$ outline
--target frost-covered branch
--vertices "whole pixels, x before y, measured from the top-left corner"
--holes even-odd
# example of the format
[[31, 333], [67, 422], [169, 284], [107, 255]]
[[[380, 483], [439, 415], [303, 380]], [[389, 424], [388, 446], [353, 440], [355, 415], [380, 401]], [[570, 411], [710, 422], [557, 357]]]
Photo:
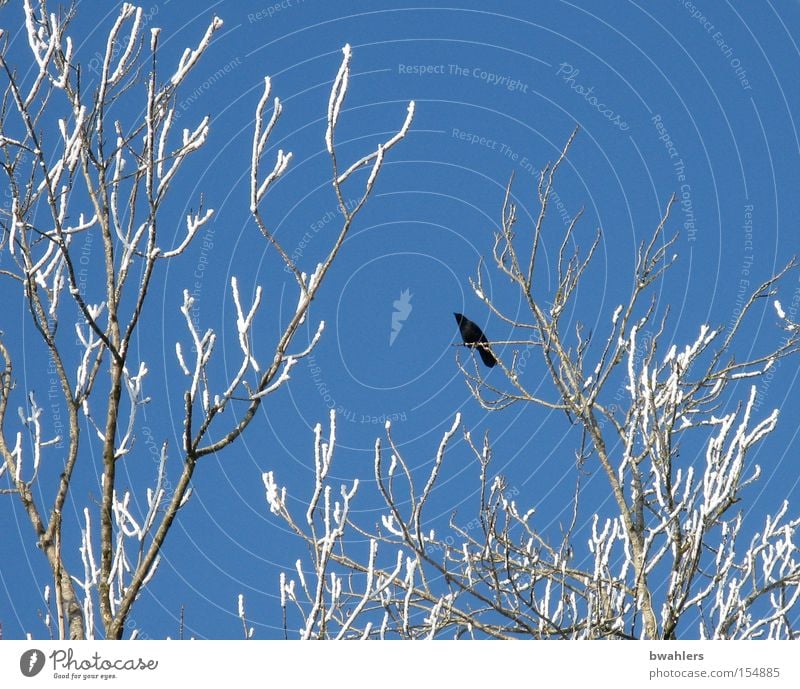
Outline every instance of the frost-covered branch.
[[[554, 163], [541, 172], [533, 227], [518, 232], [516, 206], [508, 186], [492, 253], [496, 270], [516, 284], [520, 297], [508, 312], [484, 290], [482, 262], [472, 286], [476, 295], [513, 335], [487, 344], [498, 363], [491, 377], [476, 363], [460, 366], [470, 390], [482, 407], [496, 411], [522, 402], [565, 412], [565, 437], [575, 439], [576, 480], [566, 525], [542, 518], [536, 507], [537, 497], [491, 473], [492, 450], [487, 436], [480, 445], [465, 431], [464, 440], [476, 459], [478, 487], [471, 502], [462, 498], [458, 512], [445, 521], [424, 508], [447, 481], [449, 444], [461, 420], [456, 419], [427, 468], [407, 457], [387, 425], [386, 449], [376, 441], [373, 483], [362, 483], [357, 498], [373, 503], [363, 492], [373, 484], [383, 505], [371, 524], [350, 507], [348, 522], [329, 520], [334, 442], [323, 443], [320, 427], [316, 432], [316, 476], [303, 519], [296, 518], [286, 491], [270, 471], [264, 477], [270, 511], [304, 540], [313, 555], [280, 577], [281, 604], [287, 631], [308, 638], [423, 638], [442, 637], [671, 639], [676, 638], [798, 638], [796, 621], [800, 606], [800, 521], [785, 503], [773, 511], [741, 508], [762, 471], [752, 458], [755, 450], [768, 442], [781, 419], [778, 409], [765, 410], [760, 380], [800, 349], [800, 328], [775, 297], [780, 279], [797, 265], [795, 260], [759, 285], [727, 328], [702, 323], [685, 342], [667, 340], [669, 308], [659, 312], [652, 292], [675, 261], [675, 236], [665, 236], [674, 197], [664, 207], [654, 232], [641, 242], [631, 269], [631, 290], [596, 331], [588, 333], [579, 322], [566, 327], [563, 316], [573, 312], [600, 239], [597, 231], [581, 251], [580, 211], [571, 218], [559, 239], [552, 286], [540, 267], [545, 221], [558, 169], [567, 159], [574, 132]], [[763, 305], [775, 312], [784, 331], [777, 345], [739, 355], [747, 318]], [[589, 470], [605, 476], [611, 499], [594, 505], [581, 486], [581, 475]], [[329, 104], [329, 142], [344, 100], [335, 90], [347, 82], [347, 52]], [[748, 518], [758, 532], [747, 544], [742, 535]], [[528, 374], [527, 361], [536, 356], [536, 374]], [[547, 461], [564, 461], [554, 452]]]
[[[33, 77], [12, 64], [10, 44], [4, 40], [0, 57], [4, 107], [0, 111], [0, 157], [10, 202], [0, 213], [0, 251], [7, 252], [0, 275], [24, 301], [48, 366], [50, 419], [33, 391], [15, 389], [14, 358], [20, 355], [0, 331], [0, 476], [6, 484], [0, 491], [19, 497], [52, 571], [59, 636], [120, 638], [135, 600], [157, 571], [166, 537], [189, 495], [193, 473], [201, 456], [217, 453], [241, 436], [262, 403], [290, 380], [294, 365], [312, 352], [324, 329], [321, 321], [313, 337], [298, 343], [295, 337], [358, 211], [348, 213], [321, 263], [303, 272], [290, 261], [266, 226], [261, 213], [271, 187], [288, 171], [291, 155], [280, 152], [264, 174], [261, 161], [274, 155], [269, 143], [282, 109], [277, 98], [269, 111], [269, 78], [257, 107], [251, 167], [251, 211], [257, 226], [288, 263], [297, 279], [298, 305], [274, 341], [258, 352], [253, 334], [260, 315], [262, 288], [256, 286], [249, 300], [235, 277], [230, 282], [240, 360], [228, 376], [213, 361], [217, 337], [213, 326], [199, 321], [198, 295], [187, 289], [177, 307], [184, 317], [191, 348], [176, 344], [177, 363], [188, 379], [182, 394], [183, 443], [169, 455], [166, 444], [153, 436], [145, 414], [150, 363], [135, 357], [155, 275], [164, 262], [182, 259], [195, 241], [208, 241], [216, 216], [202, 198], [186, 213], [184, 229], [174, 232], [175, 207], [187, 207], [177, 182], [213, 134], [212, 117], [205, 116], [180, 128], [179, 90], [210, 48], [223, 20], [214, 16], [196, 43], [165, 69], [159, 28], [149, 27], [142, 8], [124, 2], [109, 23], [102, 46], [89, 64], [78, 64], [68, 32], [73, 11], [50, 12], [45, 1], [25, 0], [15, 11], [24, 30]], [[79, 462], [91, 467], [99, 456], [99, 495], [78, 522], [63, 515], [63, 507], [74, 493], [73, 476]], [[63, 530], [82, 534], [79, 560], [62, 550]], [[125, 463], [149, 457], [154, 461], [149, 483], [135, 480], [148, 472], [128, 472]], [[376, 183], [377, 166], [368, 181], [362, 204]], [[233, 403], [245, 406], [234, 417], [223, 414]], [[405, 136], [407, 125], [392, 141]]]

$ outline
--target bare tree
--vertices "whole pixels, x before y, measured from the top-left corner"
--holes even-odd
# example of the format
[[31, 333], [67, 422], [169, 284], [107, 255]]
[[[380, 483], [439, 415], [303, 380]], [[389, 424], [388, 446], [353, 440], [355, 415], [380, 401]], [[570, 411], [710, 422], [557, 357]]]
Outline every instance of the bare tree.
[[[0, 248], [10, 259], [0, 272], [25, 304], [56, 378], [55, 390], [66, 410], [66, 422], [55, 430], [34, 390], [18, 390], [15, 366], [21, 344], [0, 334], [0, 471], [9, 485], [1, 491], [19, 497], [52, 572], [53, 588], [44, 590], [50, 634], [59, 638], [122, 638], [134, 603], [156, 571], [168, 532], [191, 493], [191, 480], [202, 458], [223, 451], [241, 435], [267, 397], [287, 382], [294, 365], [313, 350], [325, 326], [320, 322], [312, 339], [297, 345], [297, 333], [353, 222], [370, 196], [388, 150], [405, 136], [413, 116], [413, 102], [397, 134], [345, 168], [336, 155], [335, 134], [349, 82], [351, 51], [347, 45], [330, 94], [325, 141], [332, 164], [332, 184], [342, 217], [341, 228], [331, 236], [327, 256], [308, 275], [295, 264], [268, 227], [261, 210], [266, 193], [288, 168], [292, 154], [279, 151], [265, 168], [269, 139], [282, 112], [279, 98], [271, 99], [269, 77], [256, 107], [250, 168], [250, 214], [263, 236], [280, 255], [298, 290], [297, 305], [266, 353], [253, 351], [251, 335], [262, 292], [258, 286], [252, 304], [243, 301], [235, 276], [230, 283], [241, 355], [239, 366], [222, 385], [211, 380], [216, 332], [199, 328], [192, 314], [193, 296], [185, 289], [181, 308], [192, 350], [176, 343], [177, 363], [188, 381], [181, 395], [183, 441], [176, 453], [163, 442], [151, 483], [132, 486], [119, 464], [141, 458], [144, 447], [135, 445], [142, 407], [149, 402], [142, 389], [149, 368], [134, 352], [135, 334], [148, 323], [145, 305], [154, 276], [167, 261], [178, 260], [214, 215], [199, 202], [176, 241], [162, 219], [175, 194], [173, 182], [211, 135], [209, 117], [177, 133], [177, 92], [210, 45], [223, 20], [214, 17], [195, 48], [188, 48], [164, 79], [159, 60], [159, 29], [145, 29], [141, 9], [125, 2], [110, 29], [96, 80], [75, 61], [68, 27], [74, 12], [50, 13], [45, 1], [24, 0], [19, 18], [30, 49], [33, 78], [25, 78], [8, 60], [8, 36], [1, 36], [0, 70], [5, 81], [0, 119], [0, 152], [11, 201], [0, 217]], [[81, 521], [70, 520], [64, 503], [88, 499], [86, 488], [76, 483], [76, 469], [97, 454], [102, 458], [99, 499], [83, 508]], [[79, 239], [90, 237], [103, 250], [98, 272], [82, 273]], [[342, 186], [359, 185], [358, 204], [346, 203]], [[80, 534], [80, 552], [66, 551], [62, 544]], [[132, 495], [146, 498], [140, 510]]]
[[[354, 520], [351, 509], [360, 487], [357, 481], [336, 490], [328, 478], [336, 440], [333, 413], [327, 441], [318, 425], [315, 442], [316, 480], [304, 514], [294, 514], [274, 472], [264, 474], [268, 505], [309, 546], [311, 562], [297, 561], [296, 573], [281, 573], [280, 590], [286, 630], [303, 638], [374, 638], [489, 637], [669, 639], [676, 638], [797, 638], [800, 609], [799, 519], [785, 502], [770, 513], [751, 511], [753, 536], [744, 542], [743, 489], [758, 479], [761, 468], [747, 464], [748, 453], [777, 427], [779, 409], [759, 417], [755, 382], [800, 347], [799, 329], [773, 297], [779, 279], [798, 265], [794, 259], [755, 290], [728, 328], [703, 325], [685, 346], [666, 340], [668, 309], [658, 317], [655, 297], [647, 299], [674, 261], [675, 236], [664, 237], [673, 197], [651, 237], [639, 246], [629, 297], [607, 318], [605, 332], [587, 333], [584, 326], [565, 323], [600, 240], [599, 231], [583, 253], [577, 238], [581, 212], [571, 219], [557, 244], [556, 282], [549, 294], [544, 273], [537, 280], [545, 223], [556, 174], [567, 155], [576, 130], [555, 162], [544, 167], [538, 185], [538, 211], [532, 227], [517, 236], [517, 215], [510, 182], [492, 252], [493, 268], [516, 284], [527, 318], [509, 314], [484, 291], [482, 263], [471, 286], [497, 319], [506, 322], [520, 338], [487, 344], [504, 374], [500, 383], [488, 383], [476, 361], [461, 368], [476, 402], [493, 412], [520, 403], [566, 412], [575, 440], [575, 488], [568, 522], [556, 536], [543, 526], [532, 497], [490, 474], [492, 451], [488, 436], [476, 443], [466, 429], [463, 435], [476, 461], [477, 500], [473, 516], [455, 515], [443, 526], [423, 513], [446, 468], [447, 449], [462, 423], [458, 414], [444, 435], [427, 476], [420, 477], [398, 447], [387, 424], [388, 448], [378, 439], [374, 457], [375, 484], [384, 504], [379, 525]], [[769, 352], [739, 360], [735, 355], [747, 315], [763, 306], [774, 309], [786, 333]], [[615, 515], [602, 519], [581, 488], [583, 471], [597, 470], [606, 480]], [[547, 385], [525, 373], [527, 357], [536, 355], [547, 373]], [[737, 398], [742, 382], [748, 386], [744, 399]]]

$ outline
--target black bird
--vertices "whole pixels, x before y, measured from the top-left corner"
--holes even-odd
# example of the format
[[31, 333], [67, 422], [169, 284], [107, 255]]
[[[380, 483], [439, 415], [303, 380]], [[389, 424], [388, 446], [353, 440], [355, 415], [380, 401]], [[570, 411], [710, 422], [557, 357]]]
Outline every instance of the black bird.
[[494, 367], [497, 362], [495, 358], [489, 349], [480, 345], [488, 344], [488, 340], [478, 325], [459, 313], [453, 313], [459, 328], [464, 344], [472, 348], [477, 348], [483, 362], [489, 368]]

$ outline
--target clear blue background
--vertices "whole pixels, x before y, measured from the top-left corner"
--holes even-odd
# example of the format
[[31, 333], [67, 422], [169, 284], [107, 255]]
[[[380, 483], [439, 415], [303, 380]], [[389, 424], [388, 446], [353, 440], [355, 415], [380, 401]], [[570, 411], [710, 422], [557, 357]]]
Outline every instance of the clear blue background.
[[[189, 343], [178, 309], [183, 288], [194, 289], [200, 264], [199, 319], [220, 333], [216, 362], [219, 379], [239, 366], [229, 282], [234, 274], [247, 295], [260, 283], [266, 297], [256, 329], [256, 346], [268, 360], [278, 329], [297, 302], [293, 283], [248, 216], [248, 180], [253, 114], [267, 74], [285, 109], [270, 145], [295, 152], [290, 171], [265, 199], [265, 217], [290, 253], [310, 234], [297, 263], [309, 272], [332, 244], [339, 223], [324, 140], [328, 93], [346, 42], [353, 46], [352, 80], [338, 135], [340, 161], [353, 162], [401, 125], [408, 99], [418, 102], [412, 132], [390, 153], [371, 201], [359, 217], [311, 312], [310, 328], [323, 318], [328, 326], [312, 361], [298, 363], [290, 385], [269, 398], [241, 441], [198, 467], [193, 497], [169, 536], [159, 572], [134, 609], [131, 624], [153, 638], [176, 635], [182, 605], [187, 636], [240, 638], [235, 598], [241, 591], [257, 638], [281, 637], [277, 573], [291, 569], [304, 550], [268, 513], [260, 473], [273, 469], [301, 515], [313, 481], [313, 428], [333, 406], [340, 410], [334, 480], [365, 480], [356, 506], [367, 526], [380, 520], [371, 484], [372, 450], [386, 415], [397, 415], [392, 431], [409, 464], [425, 477], [439, 440], [458, 410], [476, 439], [488, 429], [496, 451], [492, 472], [505, 474], [521, 506], [537, 506], [539, 528], [556, 534], [569, 517], [577, 441], [564, 415], [525, 405], [488, 415], [471, 398], [455, 363], [453, 310], [465, 313], [497, 340], [520, 337], [488, 313], [468, 287], [480, 257], [490, 255], [506, 182], [514, 172], [520, 236], [531, 229], [538, 168], [556, 157], [575, 125], [582, 127], [555, 187], [568, 215], [586, 207], [577, 235], [584, 248], [598, 226], [604, 231], [600, 249], [566, 324], [580, 320], [600, 338], [614, 310], [628, 296], [636, 246], [651, 234], [672, 192], [683, 195], [668, 224], [668, 233], [679, 231], [677, 264], [657, 291], [659, 311], [672, 304], [664, 345], [691, 342], [702, 323], [730, 325], [741, 279], [757, 285], [798, 251], [798, 142], [800, 8], [796, 2], [508, 2], [495, 12], [483, 1], [413, 7], [394, 1], [178, 2], [145, 3], [148, 26], [162, 26], [160, 68], [165, 79], [186, 45], [194, 47], [215, 13], [226, 23], [182, 90], [180, 125], [193, 128], [207, 113], [212, 116], [210, 142], [183, 170], [165, 217], [179, 222], [204, 193], [205, 205], [216, 209], [212, 249], [197, 243], [156, 278], [136, 352], [151, 368], [146, 391], [154, 400], [143, 419], [156, 442], [180, 448], [183, 378], [175, 361], [174, 339]], [[759, 418], [781, 407], [780, 428], [749, 457], [765, 469], [762, 480], [746, 494], [750, 530], [786, 498], [798, 504], [797, 375], [794, 360], [760, 383]], [[36, 616], [49, 574], [17, 498], [0, 499], [0, 620], [5, 638], [46, 635]], [[451, 447], [430, 518], [439, 522], [455, 511], [463, 524], [474, 516], [478, 467], [460, 435]], [[81, 1], [70, 33], [84, 62], [96, 61], [119, 4]], [[737, 355], [759, 354], [782, 337], [774, 312], [765, 302], [749, 321]], [[87, 447], [69, 508], [76, 514], [98, 497], [98, 460]], [[554, 213], [547, 226], [538, 282], [544, 302], [553, 291], [552, 268], [564, 222]], [[20, 8], [9, 2], [0, 15], [21, 73], [30, 68]], [[13, 329], [22, 316], [16, 291], [3, 282], [3, 330], [19, 350], [34, 331]], [[588, 462], [583, 522], [595, 510], [610, 514], [605, 478]], [[505, 279], [488, 271], [490, 294], [510, 312], [525, 308]], [[19, 388], [34, 387], [44, 374], [34, 346], [17, 367]], [[136, 481], [153, 473], [141, 428], [138, 447], [124, 464]], [[412, 311], [390, 347], [393, 302], [410, 289]], [[555, 399], [535, 355], [524, 370], [529, 386]], [[682, 183], [653, 120], [658, 115], [686, 167]], [[580, 84], [620, 117], [627, 130], [609, 121], [571, 86]], [[780, 287], [785, 308], [798, 284], [795, 272]], [[752, 206], [753, 243], [748, 245], [743, 228], [747, 206]], [[514, 90], [487, 81], [485, 72], [519, 84]], [[412, 65], [439, 66], [437, 74], [409, 74]], [[467, 132], [497, 143], [469, 144], [458, 133]], [[691, 450], [681, 461], [701, 461]], [[73, 567], [80, 573], [75, 539]], [[692, 18], [695, 7], [709, 23]], [[488, 378], [502, 384], [498, 368]]]

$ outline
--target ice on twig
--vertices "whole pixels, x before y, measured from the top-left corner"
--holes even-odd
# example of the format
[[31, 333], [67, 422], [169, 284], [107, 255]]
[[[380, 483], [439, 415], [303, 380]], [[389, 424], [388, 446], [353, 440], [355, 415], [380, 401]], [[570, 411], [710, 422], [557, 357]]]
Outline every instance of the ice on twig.
[[342, 50], [343, 54], [343, 59], [331, 90], [328, 109], [327, 124], [328, 124], [325, 137], [327, 149], [329, 154], [333, 155], [333, 134], [336, 126], [343, 101], [347, 91], [349, 78], [349, 69], [352, 52], [349, 44], [345, 44]]
[[177, 69], [170, 79], [172, 85], [177, 86], [186, 76], [206, 49], [209, 44], [214, 32], [223, 26], [223, 20], [215, 16], [206, 31], [197, 48], [193, 50], [188, 48], [184, 52], [181, 58]]

